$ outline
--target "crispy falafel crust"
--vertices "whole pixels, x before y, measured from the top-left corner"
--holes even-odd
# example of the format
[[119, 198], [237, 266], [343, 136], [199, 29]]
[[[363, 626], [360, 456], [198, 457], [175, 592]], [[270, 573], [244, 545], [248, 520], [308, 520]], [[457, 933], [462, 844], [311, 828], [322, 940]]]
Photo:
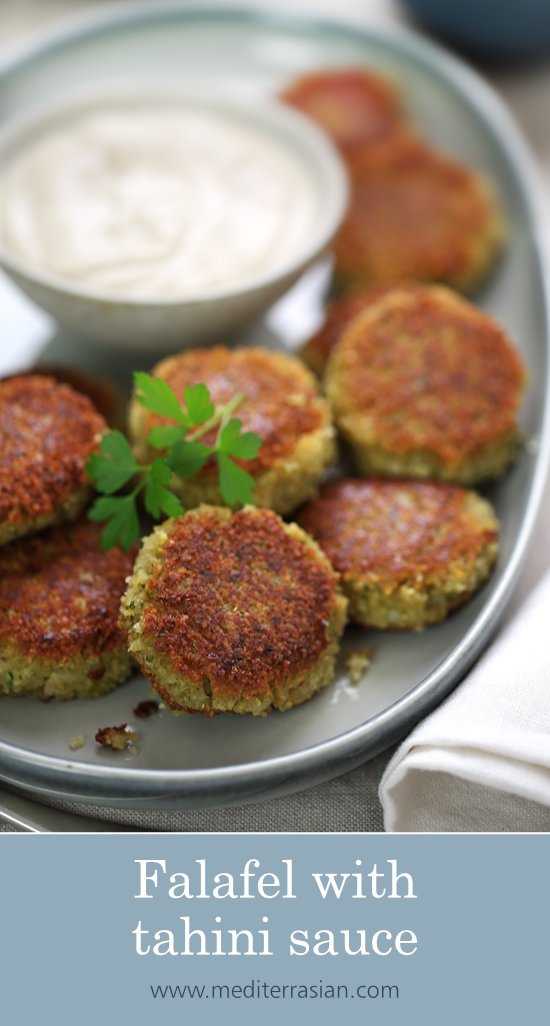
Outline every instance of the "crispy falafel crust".
[[334, 299], [328, 303], [325, 313], [325, 319], [318, 331], [305, 342], [300, 351], [300, 355], [306, 365], [321, 379], [325, 372], [330, 355], [342, 336], [345, 330], [355, 317], [396, 287], [412, 290], [418, 287], [418, 283], [404, 282], [402, 283], [376, 284]]
[[342, 587], [349, 600], [350, 617], [363, 625], [380, 629], [421, 629], [429, 624], [442, 621], [451, 610], [467, 601], [488, 576], [497, 558], [498, 546], [498, 521], [490, 504], [475, 493], [450, 485], [435, 482], [391, 481], [380, 479], [365, 481], [343, 479], [333, 482], [324, 488], [320, 497], [307, 505], [300, 516], [300, 523], [317, 541], [341, 576]]
[[338, 426], [352, 447], [360, 473], [434, 478], [468, 485], [503, 473], [515, 456], [520, 438], [517, 416], [526, 376], [522, 360], [500, 324], [443, 286], [427, 286], [411, 291], [395, 289], [352, 320], [332, 354], [327, 368], [326, 389]]
[[85, 468], [87, 458], [97, 447], [106, 428], [106, 423], [87, 397], [47, 376], [25, 374], [0, 381], [0, 545], [19, 537], [77, 517], [93, 492]]
[[316, 544], [297, 525], [285, 525], [274, 512], [247, 507], [233, 514], [229, 509], [203, 506], [177, 521], [167, 521], [145, 539], [121, 605], [121, 620], [128, 633], [129, 650], [172, 710], [201, 711], [209, 715], [222, 711], [263, 715], [273, 708], [284, 710], [303, 702], [332, 680], [339, 640], [346, 620], [346, 601], [338, 590], [336, 574]]
[[40, 698], [57, 698], [92, 697], [109, 691], [130, 675], [131, 662], [127, 652], [125, 635], [118, 626], [119, 605], [126, 578], [132, 570], [133, 556], [117, 548], [102, 553], [99, 547], [100, 527], [82, 519], [75, 524], [55, 529], [4, 547], [0, 551], [0, 693], [15, 695], [28, 693]]
[[[208, 386], [214, 403], [223, 405], [241, 390], [246, 397], [234, 415], [242, 421], [243, 430], [256, 432], [263, 440], [258, 458], [239, 462], [255, 479], [254, 497], [256, 505], [271, 508], [280, 513], [287, 513], [314, 495], [326, 468], [335, 458], [335, 440], [328, 404], [320, 395], [314, 378], [297, 357], [258, 348], [229, 349], [219, 346], [206, 349], [196, 349], [162, 361], [154, 370], [154, 375], [166, 381], [178, 396], [182, 398], [185, 387], [202, 382]], [[170, 486], [182, 499], [187, 508], [194, 508], [204, 502], [215, 505], [222, 503], [216, 469], [212, 463], [191, 479], [173, 478]], [[153, 426], [169, 422], [145, 410], [134, 398], [130, 407], [129, 426], [137, 458], [144, 461], [159, 453], [149, 448], [146, 439]], [[212, 445], [216, 434], [216, 428], [202, 439]]]
[[96, 411], [101, 414], [110, 427], [123, 430], [125, 426], [127, 402], [122, 392], [113, 381], [99, 376], [87, 370], [63, 364], [37, 364], [32, 369], [22, 372], [26, 375], [45, 376], [52, 378], [57, 382], [69, 385], [75, 391], [88, 397], [92, 403]]
[[334, 243], [336, 285], [344, 291], [356, 289], [374, 282], [408, 280], [443, 282], [465, 292], [473, 290], [486, 276], [503, 246], [505, 233], [503, 217], [492, 190], [482, 177], [454, 160], [411, 136], [403, 136], [373, 148], [367, 146], [355, 153], [348, 163], [352, 189], [348, 213]]
[[325, 70], [304, 75], [289, 85], [281, 94], [281, 99], [310, 117], [328, 134], [344, 154], [349, 154], [360, 145], [377, 143], [403, 130], [405, 121], [397, 89], [393, 82], [380, 74], [361, 68], [346, 68]]

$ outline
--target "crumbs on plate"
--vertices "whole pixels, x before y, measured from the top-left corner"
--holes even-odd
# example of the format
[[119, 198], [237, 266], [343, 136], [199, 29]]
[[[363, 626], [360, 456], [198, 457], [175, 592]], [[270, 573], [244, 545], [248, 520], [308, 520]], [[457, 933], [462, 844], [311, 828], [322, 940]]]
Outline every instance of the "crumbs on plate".
[[372, 660], [372, 651], [368, 648], [354, 650], [348, 654], [345, 661], [345, 666], [350, 680], [353, 685], [358, 685], [368, 670]]
[[148, 718], [157, 711], [159, 711], [160, 705], [158, 701], [152, 699], [140, 701], [133, 711], [133, 715], [137, 718], [144, 719]]
[[137, 733], [127, 724], [125, 723], [118, 726], [105, 727], [98, 730], [95, 736], [95, 741], [99, 744], [105, 747], [109, 747], [115, 750], [127, 750], [132, 754], [137, 754], [137, 749], [135, 743], [137, 739]]

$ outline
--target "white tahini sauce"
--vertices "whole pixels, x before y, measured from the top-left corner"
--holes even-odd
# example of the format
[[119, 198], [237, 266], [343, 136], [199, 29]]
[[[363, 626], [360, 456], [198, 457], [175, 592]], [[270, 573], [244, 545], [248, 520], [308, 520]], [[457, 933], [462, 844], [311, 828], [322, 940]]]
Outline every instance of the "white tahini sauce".
[[57, 121], [18, 144], [0, 172], [0, 219], [3, 251], [34, 267], [119, 297], [183, 298], [238, 284], [279, 266], [299, 252], [314, 226], [318, 211], [314, 185], [304, 162], [282, 141], [241, 118], [192, 105], [159, 101], [86, 107]]

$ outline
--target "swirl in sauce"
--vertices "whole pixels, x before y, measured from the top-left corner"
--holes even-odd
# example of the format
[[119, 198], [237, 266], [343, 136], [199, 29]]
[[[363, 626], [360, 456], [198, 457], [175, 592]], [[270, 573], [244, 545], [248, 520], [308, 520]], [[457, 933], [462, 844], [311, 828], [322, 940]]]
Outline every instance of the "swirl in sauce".
[[242, 117], [177, 101], [138, 101], [91, 105], [54, 120], [13, 149], [0, 174], [0, 219], [3, 250], [30, 266], [118, 297], [186, 298], [240, 284], [287, 262], [305, 243], [318, 215], [318, 197], [306, 164], [288, 144]]

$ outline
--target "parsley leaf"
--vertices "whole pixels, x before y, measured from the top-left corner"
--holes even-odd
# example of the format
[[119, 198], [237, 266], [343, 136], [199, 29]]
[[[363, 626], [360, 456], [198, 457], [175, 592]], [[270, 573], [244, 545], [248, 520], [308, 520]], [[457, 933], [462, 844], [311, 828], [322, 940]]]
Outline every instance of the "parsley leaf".
[[190, 477], [199, 472], [205, 464], [213, 451], [211, 448], [199, 442], [193, 441], [188, 441], [183, 439], [172, 446], [167, 458], [170, 467], [174, 473], [181, 477]]
[[[143, 372], [136, 372], [134, 378], [137, 400], [146, 409], [175, 423], [155, 426], [149, 433], [147, 440], [152, 447], [166, 452], [146, 466], [138, 464], [124, 435], [117, 430], [104, 434], [98, 452], [88, 458], [87, 469], [90, 478], [102, 496], [96, 499], [88, 515], [93, 521], [106, 522], [101, 538], [101, 548], [107, 550], [118, 544], [127, 551], [139, 537], [140, 531], [136, 497], [142, 492], [146, 511], [157, 520], [163, 515], [178, 518], [186, 511], [170, 487], [172, 477], [188, 478], [198, 473], [211, 457], [216, 457], [222, 500], [229, 506], [245, 505], [253, 502], [254, 478], [233, 460], [254, 460], [263, 441], [254, 432], [242, 432], [242, 421], [231, 416], [246, 397], [239, 391], [224, 405], [217, 407], [212, 403], [208, 388], [203, 384], [187, 387], [184, 392], [185, 409], [167, 383]], [[218, 429], [216, 440], [211, 446], [198, 441], [214, 429]], [[113, 495], [135, 477], [137, 481], [132, 491], [123, 495]]]
[[168, 419], [173, 420], [187, 428], [189, 424], [189, 420], [175, 394], [167, 383], [159, 378], [139, 371], [134, 373], [134, 383], [138, 401], [147, 409]]
[[100, 545], [103, 552], [112, 548], [118, 543], [124, 551], [128, 551], [140, 535], [135, 492], [128, 495], [120, 497], [103, 497], [96, 499], [88, 513], [89, 518], [95, 521], [108, 521], [101, 535]]
[[215, 414], [215, 407], [210, 398], [210, 394], [208, 388], [203, 384], [198, 384], [194, 386], [186, 387], [184, 391], [184, 398], [188, 416], [188, 421], [191, 426], [196, 426], [204, 423], [209, 420]]
[[120, 489], [138, 472], [139, 468], [128, 442], [124, 435], [119, 431], [111, 431], [104, 435], [100, 444], [100, 452], [92, 454], [88, 459], [86, 466], [88, 475], [100, 491], [108, 495], [112, 494]]
[[242, 432], [242, 423], [240, 419], [232, 419], [223, 427], [218, 444], [218, 451], [237, 458], [246, 460], [256, 458], [262, 443], [262, 439], [253, 432]]
[[217, 458], [219, 470], [219, 478], [221, 495], [225, 503], [230, 506], [253, 504], [253, 488], [255, 483], [254, 478], [233, 461], [224, 453], [218, 453]]
[[155, 448], [160, 449], [168, 448], [182, 439], [182, 428], [177, 426], [157, 426], [150, 431], [147, 440], [150, 445]]
[[169, 483], [172, 476], [172, 472], [168, 463], [165, 459], [158, 459], [151, 464], [145, 487], [144, 501], [147, 512], [157, 520], [163, 512], [172, 517], [179, 517], [184, 513], [184, 509], [177, 497], [164, 486]]

